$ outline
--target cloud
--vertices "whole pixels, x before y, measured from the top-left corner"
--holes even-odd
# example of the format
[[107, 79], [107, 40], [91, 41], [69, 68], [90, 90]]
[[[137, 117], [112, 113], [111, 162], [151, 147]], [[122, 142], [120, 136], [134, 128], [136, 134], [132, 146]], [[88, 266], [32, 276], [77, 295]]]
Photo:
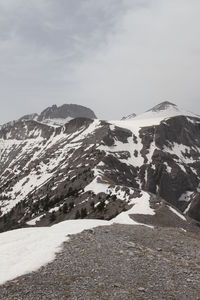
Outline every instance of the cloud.
[[[72, 72], [73, 67], [88, 58], [88, 53], [95, 50], [101, 43], [105, 43], [105, 39], [107, 32], [111, 29], [116, 18], [121, 15], [126, 7], [126, 3], [122, 4], [120, 0], [102, 0], [98, 2], [89, 0], [79, 0], [75, 1], [67, 0], [28, 0], [1, 0], [0, 5], [0, 85], [1, 123], [9, 119], [15, 118], [25, 113], [43, 109], [46, 106], [54, 103], [75, 102], [74, 93], [78, 88], [76, 78]], [[78, 97], [81, 103], [81, 97]]]
[[200, 112], [199, 95], [200, 97], [200, 87], [198, 82], [200, 66], [200, 42], [198, 38], [200, 29], [200, 22], [199, 18], [200, 4], [198, 1], [186, 1], [182, 0], [164, 1], [151, 1], [151, 5], [129, 10], [116, 25], [114, 33], [110, 36], [108, 44], [98, 50], [96, 54], [79, 66], [77, 66], [77, 72], [82, 92], [91, 102], [96, 98], [96, 107], [99, 112], [104, 109], [106, 118], [112, 118], [119, 117], [123, 114], [128, 114], [134, 112], [140, 112], [159, 102], [166, 100], [172, 101], [188, 109]]
[[200, 89], [198, 82], [200, 62], [200, 44], [199, 40], [200, 22], [199, 18], [200, 4], [198, 0], [132, 0], [78, 0], [74, 1], [68, 0], [1, 0], [0, 5], [0, 100], [1, 107], [0, 116], [0, 123], [29, 112], [39, 111], [54, 103], [74, 102], [91, 107], [102, 118], [117, 118], [129, 113], [142, 111], [163, 100], [171, 100], [191, 110], [200, 111], [199, 103]]

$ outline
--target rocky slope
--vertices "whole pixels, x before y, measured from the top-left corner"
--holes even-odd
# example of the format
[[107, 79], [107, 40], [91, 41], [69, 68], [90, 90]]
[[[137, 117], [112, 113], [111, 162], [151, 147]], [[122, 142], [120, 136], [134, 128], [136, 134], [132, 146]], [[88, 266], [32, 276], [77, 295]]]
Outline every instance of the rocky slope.
[[180, 229], [160, 228], [151, 229], [143, 226], [116, 225], [105, 227], [99, 227], [93, 230], [87, 230], [80, 234], [72, 236], [69, 241], [64, 244], [62, 249], [54, 261], [37, 271], [17, 278], [5, 284], [0, 287], [1, 300], [12, 300], [16, 299], [27, 300], [39, 299], [52, 300], [62, 299], [107, 300], [136, 300], [147, 299], [158, 300], [163, 299], [167, 300], [180, 299], [186, 300], [190, 299], [195, 300], [199, 300], [200, 288], [199, 284], [200, 278], [200, 259], [198, 253], [200, 245], [199, 234], [198, 236], [193, 233], [187, 233]]
[[[117, 121], [103, 121], [96, 119], [93, 113], [89, 117], [77, 117], [76, 113], [68, 115], [68, 105], [61, 109], [54, 107], [46, 110], [39, 116], [25, 117], [16, 122], [3, 126], [0, 131], [0, 174], [1, 178], [0, 187], [0, 231], [23, 226], [47, 225], [67, 219], [82, 218], [92, 218], [111, 219], [117, 216], [121, 217], [125, 211], [135, 216], [135, 220], [149, 225], [159, 223], [162, 227], [163, 214], [169, 226], [182, 227], [193, 219], [200, 221], [199, 213], [200, 193], [199, 181], [200, 177], [200, 118], [196, 115], [182, 111], [175, 105], [168, 102], [164, 102], [143, 114], [127, 120]], [[63, 121], [67, 117], [73, 118], [61, 126], [51, 126], [44, 120], [57, 119], [61, 117]], [[187, 221], [180, 211], [188, 216]]]

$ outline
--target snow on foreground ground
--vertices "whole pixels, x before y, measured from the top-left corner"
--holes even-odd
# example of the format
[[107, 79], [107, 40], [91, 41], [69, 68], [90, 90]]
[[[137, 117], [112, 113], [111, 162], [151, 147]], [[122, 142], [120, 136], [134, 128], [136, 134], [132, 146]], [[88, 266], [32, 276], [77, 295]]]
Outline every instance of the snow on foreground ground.
[[142, 198], [135, 199], [130, 203], [135, 205], [129, 210], [120, 214], [115, 218], [110, 221], [96, 220], [87, 219], [81, 220], [70, 220], [62, 222], [50, 227], [40, 227], [19, 229], [6, 232], [0, 234], [0, 285], [19, 276], [35, 271], [44, 265], [54, 260], [56, 254], [61, 248], [63, 242], [68, 240], [70, 234], [76, 234], [81, 232], [84, 230], [93, 228], [99, 226], [107, 226], [116, 223], [122, 224], [143, 225], [132, 220], [129, 216], [129, 214], [139, 213], [140, 214], [154, 214], [154, 212], [149, 205], [149, 195], [145, 192]]
[[3, 233], [0, 234], [0, 284], [2, 284], [17, 277], [36, 270], [54, 259], [56, 254], [61, 248], [62, 243], [67, 240], [69, 234], [76, 234], [81, 232], [84, 230], [93, 228], [97, 226], [108, 225], [112, 224], [108, 221], [96, 220], [71, 220], [62, 222], [51, 227], [45, 227], [27, 228], [15, 230]]

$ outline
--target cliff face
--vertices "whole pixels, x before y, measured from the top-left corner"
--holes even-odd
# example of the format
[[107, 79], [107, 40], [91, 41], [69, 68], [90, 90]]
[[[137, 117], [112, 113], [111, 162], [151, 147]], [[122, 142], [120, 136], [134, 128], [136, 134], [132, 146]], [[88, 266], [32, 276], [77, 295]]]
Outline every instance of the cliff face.
[[38, 121], [42, 122], [43, 121], [49, 119], [58, 119], [77, 118], [82, 117], [87, 118], [96, 119], [96, 117], [93, 111], [90, 109], [80, 105], [72, 104], [65, 104], [59, 107], [55, 105], [44, 110], [38, 117]]
[[[37, 121], [41, 123], [56, 127], [62, 126], [72, 119], [77, 118], [86, 118], [95, 119], [97, 118], [95, 114], [91, 109], [84, 106], [73, 104], [64, 104], [60, 106], [54, 105], [45, 109], [39, 114], [35, 113], [22, 116], [18, 121]], [[6, 127], [12, 125], [17, 122], [15, 121], [9, 123], [2, 126], [2, 127]]]

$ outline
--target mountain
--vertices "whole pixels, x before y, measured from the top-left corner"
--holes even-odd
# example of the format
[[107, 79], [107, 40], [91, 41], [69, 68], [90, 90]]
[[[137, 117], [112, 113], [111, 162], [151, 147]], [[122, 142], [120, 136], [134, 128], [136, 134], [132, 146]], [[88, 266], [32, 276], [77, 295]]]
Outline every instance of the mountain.
[[0, 155], [1, 159], [0, 172], [1, 179], [0, 186], [0, 205], [1, 209], [0, 230], [29, 226], [43, 226], [70, 219], [86, 218], [112, 220], [119, 222], [129, 221], [150, 226], [163, 226], [180, 227], [187, 230], [192, 224], [200, 222], [199, 210], [200, 202], [200, 118], [192, 113], [186, 113], [173, 104], [164, 102], [143, 114], [128, 120], [114, 121], [103, 121], [91, 118], [79, 117], [71, 120], [62, 126], [56, 127], [42, 123], [49, 118], [65, 117], [69, 116], [67, 109], [60, 115], [61, 110], [55, 107], [46, 110], [36, 119], [22, 119], [0, 129]]
[[178, 107], [177, 105], [167, 101], [165, 101], [155, 106], [144, 113], [137, 116], [134, 114], [123, 118], [123, 120], [133, 120], [139, 124], [140, 121], [140, 126], [144, 126], [157, 125], [162, 121], [165, 119], [171, 118], [176, 116], [180, 116], [197, 117], [199, 118], [200, 116], [194, 114], [190, 112], [184, 110]]
[[[95, 119], [97, 118], [93, 111], [90, 109], [86, 107], [80, 105], [72, 104], [65, 104], [60, 106], [54, 105], [45, 109], [39, 114], [35, 113], [23, 116], [17, 121], [37, 121], [44, 124], [48, 124], [49, 125], [58, 127], [63, 125], [69, 121], [75, 118], [83, 117], [86, 118]], [[9, 125], [13, 124], [13, 122], [9, 122], [9, 123], [3, 125], [2, 127], [9, 126]]]
[[51, 106], [53, 107], [49, 107], [42, 112], [41, 113], [38, 117], [37, 120], [40, 122], [46, 123], [50, 123], [53, 121], [57, 124], [61, 125], [72, 119], [81, 117], [93, 119], [96, 119], [96, 116], [92, 110], [83, 106], [72, 104], [65, 104], [59, 107], [56, 105]]

